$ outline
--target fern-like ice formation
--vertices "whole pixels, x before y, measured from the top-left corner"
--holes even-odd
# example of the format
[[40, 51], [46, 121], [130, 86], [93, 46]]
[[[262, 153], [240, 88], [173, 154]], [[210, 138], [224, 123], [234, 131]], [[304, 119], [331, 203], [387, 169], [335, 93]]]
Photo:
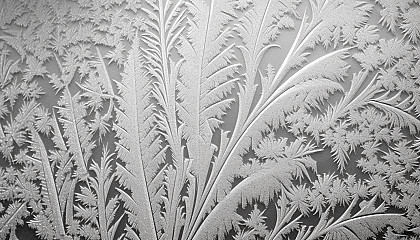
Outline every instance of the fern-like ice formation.
[[314, 240], [319, 239], [361, 239], [412, 240], [420, 238], [420, 47], [420, 2], [416, 0], [146, 0], [55, 1], [51, 0], [0, 0], [0, 239], [98, 239], [117, 240], [280, 239]]

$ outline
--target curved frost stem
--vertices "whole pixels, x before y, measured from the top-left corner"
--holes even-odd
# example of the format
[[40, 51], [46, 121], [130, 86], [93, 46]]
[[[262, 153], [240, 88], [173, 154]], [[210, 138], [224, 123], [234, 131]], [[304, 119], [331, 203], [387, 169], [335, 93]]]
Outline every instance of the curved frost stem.
[[[289, 89], [297, 83], [302, 75], [312, 68], [313, 68], [319, 63], [330, 58], [343, 53], [347, 52], [352, 48], [345, 48], [343, 49], [337, 50], [328, 54], [325, 55], [315, 60], [309, 64], [302, 68], [285, 81], [281, 86], [276, 89], [266, 101], [262, 104], [261, 109], [265, 108], [274, 101], [274, 100], [288, 89]], [[258, 109], [254, 112], [259, 112], [260, 110], [259, 108], [255, 108]]]
[[[264, 108], [254, 109], [247, 121], [241, 128], [242, 132], [237, 131], [233, 133], [238, 135], [233, 135], [230, 141], [226, 150], [223, 154], [220, 161], [224, 162], [223, 163], [221, 169], [216, 174], [213, 182], [209, 183], [207, 189], [204, 193], [204, 197], [205, 201], [202, 205], [202, 211], [200, 212], [201, 216], [204, 214], [203, 206], [207, 206], [212, 199], [208, 196], [212, 196], [217, 189], [217, 186], [223, 175], [224, 171], [226, 171], [228, 165], [228, 161], [237, 153], [238, 148], [244, 139], [252, 129], [254, 125], [258, 122], [259, 118], [260, 118], [266, 114], [269, 114], [269, 109], [280, 101], [284, 98], [298, 90], [291, 87], [283, 92], [281, 92], [274, 97], [271, 97], [269, 101], [264, 105]], [[295, 73], [299, 75], [299, 72]]]
[[50, 211], [51, 209], [52, 215], [52, 220], [58, 235], [66, 240], [69, 236], [66, 235], [65, 227], [64, 226], [62, 213], [60, 205], [59, 196], [56, 186], [56, 181], [55, 183], [54, 175], [51, 168], [48, 156], [47, 151], [39, 133], [34, 130], [36, 129], [31, 129], [32, 140], [32, 144], [36, 149], [38, 153], [39, 160], [43, 170], [45, 185], [46, 189], [45, 189], [47, 196], [45, 196], [48, 200]]
[[280, 220], [279, 211], [282, 211], [277, 208], [279, 208], [276, 204], [277, 214], [277, 221], [275, 227], [267, 240], [281, 239], [281, 236], [287, 231], [293, 228], [295, 224], [296, 225], [303, 215], [302, 214], [295, 218], [294, 220], [290, 221], [290, 220], [295, 213], [297, 209], [296, 205], [291, 208], [283, 218], [279, 221]]
[[324, 218], [321, 218], [318, 225], [314, 228], [314, 231], [304, 240], [314, 240], [322, 236], [335, 227], [336, 227], [347, 218], [350, 217], [350, 214], [352, 210], [360, 198], [356, 197], [352, 200], [352, 202], [351, 203], [344, 213], [333, 223], [328, 226], [321, 226], [324, 224], [325, 218], [328, 214], [329, 212], [328, 208], [327, 210], [323, 215]]
[[[270, 86], [269, 94], [267, 94], [265, 99], [260, 98], [255, 108], [251, 112], [244, 122], [244, 123], [236, 127], [226, 149], [219, 160], [222, 166], [218, 172], [214, 173], [214, 180], [208, 183], [205, 190], [202, 199], [206, 200], [198, 205], [201, 208], [198, 216], [198, 220], [204, 217], [206, 207], [211, 203], [213, 196], [226, 169], [227, 163], [236, 152], [242, 141], [260, 116], [264, 114], [270, 106], [277, 102], [300, 81], [300, 76], [308, 70], [316, 66], [316, 65], [324, 60], [334, 56], [339, 55], [349, 50], [350, 48], [341, 49], [328, 54], [315, 60], [301, 69], [292, 76], [278, 88], [275, 88], [282, 80], [289, 70], [291, 62], [303, 49], [307, 47], [306, 41], [309, 41], [315, 33], [315, 29], [320, 26], [320, 22], [316, 22], [312, 21], [308, 27], [305, 26], [306, 20], [306, 10], [297, 36], [285, 60], [280, 68], [277, 72]], [[246, 113], [241, 112], [241, 107], [238, 115], [241, 116]], [[308, 30], [308, 31], [303, 38], [303, 34]], [[243, 121], [238, 117], [237, 121]], [[246, 109], [242, 109], [242, 111], [246, 111]]]

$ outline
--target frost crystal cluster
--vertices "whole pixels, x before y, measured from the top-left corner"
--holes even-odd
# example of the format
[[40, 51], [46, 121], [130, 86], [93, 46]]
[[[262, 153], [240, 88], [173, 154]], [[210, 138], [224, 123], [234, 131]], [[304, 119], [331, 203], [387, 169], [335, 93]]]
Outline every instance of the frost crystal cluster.
[[420, 0], [23, 0], [0, 0], [0, 239], [129, 240], [202, 240], [208, 239], [263, 240], [334, 240], [416, 240], [420, 239], [420, 38]]

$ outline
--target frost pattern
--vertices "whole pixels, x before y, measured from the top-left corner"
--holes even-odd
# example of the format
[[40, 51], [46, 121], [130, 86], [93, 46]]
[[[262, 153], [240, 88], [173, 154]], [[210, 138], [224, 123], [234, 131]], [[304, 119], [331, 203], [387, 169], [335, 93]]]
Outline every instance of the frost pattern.
[[420, 1], [416, 0], [146, 0], [0, 0], [0, 239], [35, 239], [196, 240], [200, 239], [271, 240], [360, 239], [411, 240], [420, 239], [420, 62]]

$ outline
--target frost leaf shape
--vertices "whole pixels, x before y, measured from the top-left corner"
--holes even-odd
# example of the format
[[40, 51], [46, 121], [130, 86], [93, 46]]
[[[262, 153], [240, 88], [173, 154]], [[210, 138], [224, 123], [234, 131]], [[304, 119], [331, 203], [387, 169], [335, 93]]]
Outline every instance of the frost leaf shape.
[[160, 148], [160, 141], [157, 135], [155, 124], [156, 120], [153, 107], [150, 103], [151, 88], [150, 81], [146, 71], [143, 68], [142, 58], [139, 45], [139, 37], [134, 38], [132, 47], [129, 52], [127, 60], [124, 65], [124, 71], [121, 82], [116, 82], [121, 96], [117, 98], [119, 108], [116, 108], [116, 123], [114, 127], [117, 134], [116, 136], [119, 140], [117, 144], [117, 157], [123, 161], [124, 165], [117, 163], [117, 167], [116, 171], [117, 177], [122, 186], [128, 190], [130, 194], [123, 189], [119, 189], [121, 199], [124, 201], [124, 206], [127, 210], [128, 217], [128, 221], [133, 228], [139, 230], [139, 237], [142, 239], [158, 239], [157, 235], [159, 231], [156, 223], [155, 212], [158, 209], [153, 209], [151, 204], [155, 193], [151, 191], [148, 186], [153, 179], [152, 177], [157, 170], [156, 165], [162, 162], [163, 158]]
[[101, 160], [101, 164], [99, 167], [95, 162], [92, 168], [97, 175], [97, 181], [94, 181], [94, 185], [98, 194], [98, 210], [99, 226], [101, 235], [101, 239], [106, 239], [110, 240], [114, 239], [117, 228], [122, 219], [123, 216], [121, 216], [114, 222], [118, 208], [118, 197], [112, 197], [108, 202], [107, 199], [109, 198], [111, 185], [115, 179], [116, 175], [110, 165], [113, 159], [113, 154], [109, 154], [108, 149], [104, 148]]
[[72, 97], [70, 91], [67, 86], [63, 91], [63, 95], [58, 103], [57, 111], [60, 116], [59, 121], [63, 126], [63, 135], [67, 140], [66, 144], [68, 145], [70, 154], [73, 154], [75, 163], [78, 169], [77, 172], [77, 176], [85, 180], [88, 175], [87, 170], [87, 163], [92, 153], [93, 148], [96, 146], [95, 141], [92, 140], [92, 133], [90, 132], [84, 117], [86, 114], [85, 104], [80, 102], [82, 97], [78, 94]]
[[[183, 238], [192, 238], [201, 220], [200, 216], [203, 212], [202, 203], [208, 200], [205, 196], [208, 172], [211, 168], [211, 162], [216, 148], [212, 143], [213, 132], [222, 124], [221, 118], [234, 100], [233, 98], [226, 98], [231, 92], [237, 80], [234, 75], [238, 70], [239, 64], [232, 61], [236, 59], [234, 52], [234, 44], [226, 46], [228, 39], [233, 37], [231, 28], [227, 24], [237, 15], [233, 10], [233, 2], [216, 0], [208, 3], [200, 0], [185, 2], [192, 17], [189, 21], [190, 26], [185, 37], [181, 36], [179, 52], [185, 59], [180, 68], [181, 77], [177, 87], [179, 91], [178, 97], [181, 101], [179, 105], [179, 116], [183, 123], [183, 136], [187, 141], [187, 146], [192, 162], [190, 180], [194, 187], [190, 186], [187, 201], [186, 230]], [[191, 69], [198, 69], [192, 72]]]
[[[238, 204], [245, 205], [252, 202], [252, 199], [258, 199], [267, 204], [269, 199], [273, 197], [275, 193], [279, 189], [290, 187], [292, 178], [291, 177], [291, 169], [278, 164], [272, 163], [273, 164], [268, 164], [238, 184], [233, 190], [229, 192], [221, 202], [219, 202], [202, 223], [206, 228], [199, 231], [196, 236], [199, 239], [211, 239], [216, 237], [223, 238], [225, 233], [234, 227], [237, 229], [238, 222], [241, 220], [235, 211]], [[226, 217], [220, 219], [221, 215]]]
[[[76, 175], [80, 178], [86, 180], [88, 173], [87, 163], [92, 154], [92, 151], [96, 146], [95, 140], [92, 141], [93, 135], [89, 130], [86, 120], [84, 118], [87, 114], [85, 104], [81, 100], [81, 96], [78, 92], [76, 95], [72, 96], [68, 85], [63, 85], [62, 95], [56, 107], [58, 113], [60, 117], [59, 121], [63, 126], [63, 137], [67, 139], [66, 143], [70, 152], [74, 157], [74, 161], [77, 168]], [[58, 57], [56, 55], [56, 60], [62, 75], [61, 78], [68, 77], [64, 75], [65, 71]]]
[[353, 200], [342, 216], [335, 221], [332, 219], [326, 220], [329, 213], [329, 209], [321, 215], [320, 221], [311, 234], [305, 238], [297, 238], [302, 239], [313, 240], [325, 235], [324, 239], [330, 239], [365, 240], [375, 236], [385, 227], [389, 225], [393, 227], [398, 233], [410, 222], [403, 215], [396, 213], [385, 213], [386, 208], [384, 202], [377, 207], [374, 206], [377, 198], [377, 194], [369, 201], [362, 201], [360, 204], [360, 210], [351, 217], [351, 212], [359, 199], [356, 196]]
[[[176, 44], [180, 36], [186, 28], [184, 24], [186, 17], [186, 10], [184, 6], [185, 1], [170, 1], [146, 1], [149, 6], [142, 9], [149, 17], [146, 22], [148, 29], [142, 36], [142, 41], [148, 47], [144, 49], [146, 62], [145, 68], [155, 81], [153, 91], [153, 96], [156, 100], [159, 107], [158, 115], [156, 114], [158, 128], [161, 132], [161, 136], [167, 141], [167, 147], [171, 152], [171, 160], [174, 166], [177, 170], [173, 178], [166, 175], [162, 180], [162, 171], [156, 176], [165, 184], [163, 202], [165, 210], [163, 225], [163, 230], [167, 238], [171, 239], [179, 235], [182, 225], [174, 220], [181, 217], [181, 208], [179, 205], [181, 199], [173, 195], [180, 196], [185, 183], [185, 177], [187, 169], [186, 161], [184, 161], [184, 146], [182, 146], [182, 133], [178, 123], [177, 110], [176, 87], [181, 61], [174, 61], [171, 57], [176, 50]], [[165, 169], [165, 174], [169, 173]], [[166, 182], [170, 180], [175, 182]]]
[[[181, 36], [180, 41], [179, 53], [185, 58], [179, 70], [181, 77], [177, 87], [179, 91], [178, 97], [181, 101], [178, 108], [179, 116], [183, 123], [183, 136], [187, 141], [187, 148], [192, 162], [191, 170], [193, 174], [190, 179], [195, 183], [195, 188], [190, 188], [187, 208], [192, 211], [186, 215], [186, 226], [185, 237], [198, 224], [200, 219], [196, 219], [200, 205], [205, 198], [202, 198], [207, 182], [207, 176], [216, 147], [212, 143], [213, 132], [222, 124], [221, 118], [235, 99], [225, 97], [230, 94], [238, 79], [234, 77], [240, 64], [231, 62], [235, 59], [233, 44], [225, 47], [228, 39], [232, 37], [232, 29], [224, 26], [231, 21], [234, 15], [232, 3], [228, 1], [211, 1], [208, 6], [204, 1], [199, 0], [186, 3], [188, 10], [193, 15], [186, 37]], [[198, 207], [193, 208], [194, 204]]]
[[[44, 199], [43, 201], [47, 209], [45, 214], [49, 217], [52, 224], [53, 224], [57, 239], [58, 238], [66, 238], [66, 234], [63, 222], [63, 218], [58, 195], [59, 195], [55, 184], [55, 180], [53, 174], [46, 149], [39, 134], [33, 128], [31, 131], [32, 139], [32, 143], [31, 148], [35, 153], [34, 157], [35, 161], [39, 161], [44, 176], [40, 178], [42, 188], [41, 195], [43, 195]], [[48, 211], [52, 211], [49, 214]]]
[[98, 227], [100, 238], [109, 240], [114, 239], [117, 228], [123, 216], [121, 216], [117, 219], [114, 218], [118, 209], [118, 196], [111, 197], [110, 190], [112, 182], [116, 180], [116, 175], [111, 166], [111, 162], [113, 159], [113, 154], [110, 154], [106, 145], [102, 152], [100, 164], [93, 162], [90, 169], [95, 173], [96, 177], [89, 177], [89, 181], [91, 188], [81, 187], [81, 193], [76, 193], [77, 200], [83, 204], [80, 206], [75, 206], [77, 211], [76, 215], [81, 215], [82, 218], [88, 222], [90, 222]]
[[409, 113], [414, 105], [410, 105], [409, 107], [404, 107], [405, 103], [411, 99], [407, 98], [399, 103], [395, 103], [395, 99], [400, 96], [401, 92], [398, 93], [392, 97], [388, 97], [390, 92], [386, 92], [374, 100], [373, 98], [369, 103], [374, 106], [380, 109], [384, 112], [386, 117], [390, 122], [391, 126], [408, 127], [411, 134], [419, 133], [420, 129], [420, 120], [414, 116]]
[[[237, 173], [240, 176], [245, 178], [230, 191], [211, 211], [204, 221], [206, 228], [199, 231], [196, 236], [200, 239], [211, 239], [215, 237], [222, 238], [224, 234], [233, 228], [238, 228], [238, 221], [240, 221], [236, 212], [235, 206], [241, 205], [244, 208], [247, 204], [251, 204], [253, 200], [257, 200], [263, 204], [268, 205], [270, 200], [277, 194], [284, 193], [287, 189], [291, 189], [292, 185], [292, 181], [294, 177], [303, 176], [304, 171], [308, 177], [307, 167], [313, 166], [313, 160], [307, 158], [310, 154], [317, 151], [311, 144], [305, 145], [304, 141], [298, 140], [285, 148], [284, 155], [275, 159], [269, 159], [264, 163], [254, 161], [242, 167]], [[220, 215], [227, 216], [219, 220]]]

